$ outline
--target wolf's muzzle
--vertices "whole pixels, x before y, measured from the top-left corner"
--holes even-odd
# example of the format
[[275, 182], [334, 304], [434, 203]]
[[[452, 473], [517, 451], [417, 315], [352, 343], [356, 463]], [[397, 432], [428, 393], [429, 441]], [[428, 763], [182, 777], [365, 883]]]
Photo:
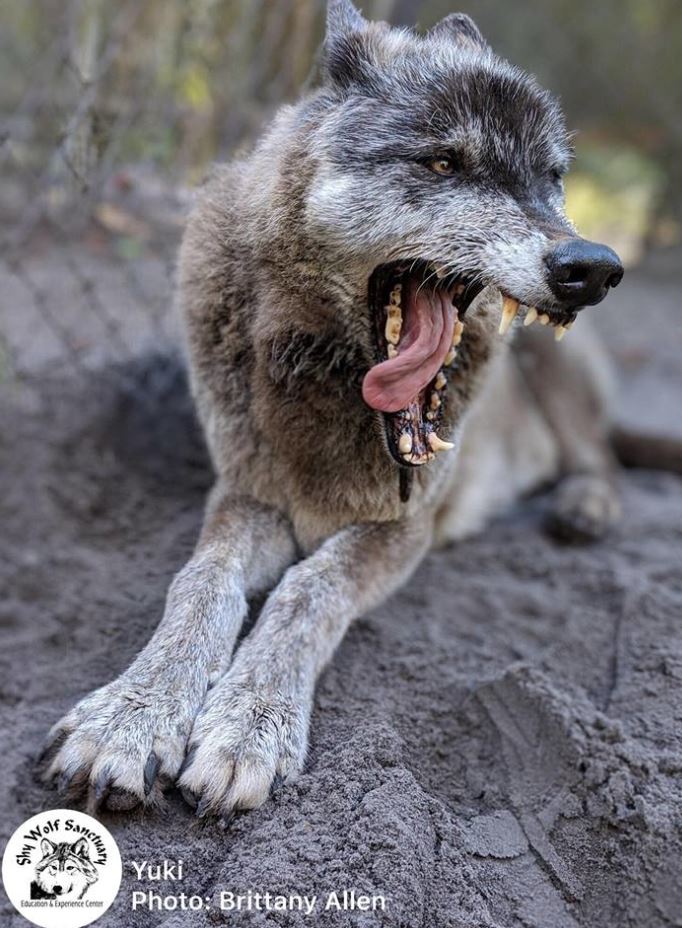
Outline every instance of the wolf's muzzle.
[[617, 254], [607, 246], [578, 238], [564, 239], [545, 256], [548, 283], [554, 295], [566, 306], [577, 307], [596, 304], [603, 300], [610, 288], [619, 285], [623, 275], [623, 267]]

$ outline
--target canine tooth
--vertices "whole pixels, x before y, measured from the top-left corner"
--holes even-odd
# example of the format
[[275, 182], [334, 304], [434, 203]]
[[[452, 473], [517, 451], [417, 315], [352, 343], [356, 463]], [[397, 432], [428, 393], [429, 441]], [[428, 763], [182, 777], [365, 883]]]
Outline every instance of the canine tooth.
[[461, 342], [463, 334], [464, 328], [464, 323], [457, 319], [454, 326], [453, 331], [452, 347], [458, 346]]
[[428, 442], [430, 447], [433, 452], [447, 451], [454, 448], [454, 444], [443, 440], [434, 432], [431, 432], [428, 437]]
[[435, 381], [435, 388], [439, 390], [445, 386], [447, 382], [446, 378], [442, 371], [439, 371]]
[[530, 307], [527, 312], [523, 324], [525, 327], [530, 326], [534, 322], [535, 322], [539, 315], [537, 309], [534, 307]]
[[387, 346], [387, 350], [388, 358], [391, 359], [397, 357], [398, 351], [394, 344], [389, 342]]
[[502, 316], [499, 327], [499, 334], [503, 335], [507, 332], [515, 318], [519, 307], [519, 301], [513, 298], [505, 296], [503, 302]]
[[564, 327], [567, 331], [570, 331], [573, 326], [574, 322], [575, 321], [571, 321], [567, 323], [566, 323]]
[[543, 314], [539, 315], [538, 320], [543, 326], [545, 326], [549, 323], [550, 319], [548, 314]]
[[554, 337], [557, 342], [561, 341], [565, 335], [567, 330], [565, 326], [561, 325], [556, 325], [555, 330]]
[[412, 446], [413, 444], [412, 437], [409, 432], [403, 432], [400, 436], [398, 443], [398, 449], [401, 454], [407, 454], [412, 451]]
[[436, 410], [441, 406], [441, 401], [437, 393], [433, 392], [430, 398], [430, 405], [432, 410]]

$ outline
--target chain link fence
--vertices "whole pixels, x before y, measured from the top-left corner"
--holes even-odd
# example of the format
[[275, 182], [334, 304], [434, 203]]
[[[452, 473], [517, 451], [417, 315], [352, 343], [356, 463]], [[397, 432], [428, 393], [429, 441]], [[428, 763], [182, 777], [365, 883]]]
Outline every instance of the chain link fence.
[[[83, 372], [161, 345], [178, 343], [172, 300], [175, 252], [192, 189], [213, 159], [227, 156], [249, 140], [282, 100], [292, 99], [313, 76], [323, 30], [324, 0], [128, 0], [8, 0], [0, 15], [0, 383], [36, 382], [50, 372]], [[679, 4], [663, 0], [655, 16], [645, 2], [592, 4], [585, 0], [552, 0], [540, 9], [528, 0], [472, 0], [461, 5], [476, 16], [496, 47], [532, 68], [563, 94], [572, 124], [578, 112], [593, 120], [596, 98], [609, 113], [610, 126], [627, 126], [631, 134], [678, 166], [682, 124], [675, 104], [682, 82], [674, 80], [682, 21]], [[451, 10], [447, 0], [366, 0], [359, 4], [370, 18], [427, 25]], [[575, 87], [620, 85], [601, 73], [607, 65], [636, 76], [640, 92], [631, 87], [626, 120], [618, 93], [571, 96], [572, 74], [582, 77]], [[640, 98], [649, 100], [659, 134], [646, 127]], [[647, 82], [661, 86], [655, 97], [647, 89]], [[660, 66], [657, 73], [646, 63], [655, 58]], [[590, 8], [584, 18], [570, 12]]]
[[31, 382], [58, 371], [82, 372], [178, 341], [172, 299], [175, 254], [192, 184], [198, 181], [211, 160], [240, 146], [282, 99], [292, 96], [311, 70], [322, 29], [322, 4], [301, 2], [271, 4], [260, 0], [248, 3], [192, 0], [165, 3], [135, 0], [110, 5], [102, 0], [26, 0], [4, 9], [0, 41], [0, 100], [3, 115], [0, 139], [0, 346], [0, 376], [3, 382]]

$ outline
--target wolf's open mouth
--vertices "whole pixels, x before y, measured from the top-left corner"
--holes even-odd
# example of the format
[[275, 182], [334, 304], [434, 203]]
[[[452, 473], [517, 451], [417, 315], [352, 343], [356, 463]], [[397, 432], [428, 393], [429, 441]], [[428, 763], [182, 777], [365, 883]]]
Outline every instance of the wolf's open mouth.
[[363, 398], [369, 406], [384, 413], [388, 446], [395, 460], [403, 466], [419, 466], [433, 459], [436, 453], [453, 447], [439, 436], [447, 370], [455, 361], [464, 329], [464, 316], [471, 303], [484, 286], [480, 283], [452, 275], [443, 275], [425, 261], [385, 263], [375, 270], [369, 280], [368, 298], [376, 342], [377, 362], [369, 371], [363, 381]]

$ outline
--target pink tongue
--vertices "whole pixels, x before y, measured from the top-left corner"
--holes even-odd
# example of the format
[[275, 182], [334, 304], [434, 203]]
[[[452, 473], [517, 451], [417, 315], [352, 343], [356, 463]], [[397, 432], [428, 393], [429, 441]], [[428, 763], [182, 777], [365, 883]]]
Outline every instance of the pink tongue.
[[407, 407], [436, 375], [450, 349], [456, 317], [456, 311], [447, 293], [422, 290], [414, 293], [414, 285], [410, 284], [404, 293], [403, 310], [404, 323], [397, 356], [372, 367], [364, 378], [362, 389], [363, 400], [372, 408], [386, 412], [396, 412]]

